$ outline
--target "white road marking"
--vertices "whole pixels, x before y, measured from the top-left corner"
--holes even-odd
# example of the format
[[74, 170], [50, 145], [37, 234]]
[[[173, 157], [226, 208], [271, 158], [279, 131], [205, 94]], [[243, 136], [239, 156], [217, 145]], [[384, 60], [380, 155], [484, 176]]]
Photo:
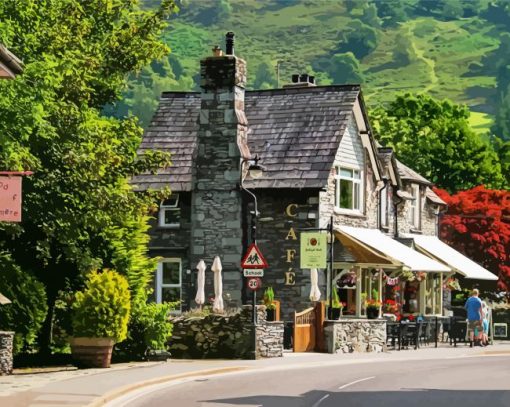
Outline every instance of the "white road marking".
[[340, 390], [350, 386], [358, 383], [361, 382], [373, 379], [376, 377], [374, 376], [371, 377], [363, 378], [346, 384], [339, 387]]
[[321, 402], [325, 400], [325, 399], [329, 397], [329, 394], [327, 394], [324, 396], [313, 405], [312, 407], [318, 407]]

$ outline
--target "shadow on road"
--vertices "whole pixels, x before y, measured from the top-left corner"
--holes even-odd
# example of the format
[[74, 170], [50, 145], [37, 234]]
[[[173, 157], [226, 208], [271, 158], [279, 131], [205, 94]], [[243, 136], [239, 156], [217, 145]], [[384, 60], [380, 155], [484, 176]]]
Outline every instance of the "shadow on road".
[[313, 391], [305, 393], [300, 396], [275, 396], [267, 395], [209, 400], [201, 400], [205, 407], [210, 403], [232, 405], [232, 406], [253, 405], [264, 407], [365, 407], [393, 407], [397, 406], [436, 407], [478, 407], [482, 406], [499, 407], [510, 407], [510, 390], [448, 390], [426, 389], [403, 389], [399, 391], [332, 392], [322, 391]]

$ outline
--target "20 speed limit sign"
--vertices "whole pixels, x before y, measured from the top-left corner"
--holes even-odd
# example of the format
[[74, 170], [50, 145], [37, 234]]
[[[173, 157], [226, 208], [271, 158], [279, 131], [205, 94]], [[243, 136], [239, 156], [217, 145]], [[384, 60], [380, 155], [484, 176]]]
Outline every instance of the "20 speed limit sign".
[[262, 280], [259, 278], [257, 277], [247, 278], [247, 286], [250, 290], [255, 291], [259, 289], [262, 285]]

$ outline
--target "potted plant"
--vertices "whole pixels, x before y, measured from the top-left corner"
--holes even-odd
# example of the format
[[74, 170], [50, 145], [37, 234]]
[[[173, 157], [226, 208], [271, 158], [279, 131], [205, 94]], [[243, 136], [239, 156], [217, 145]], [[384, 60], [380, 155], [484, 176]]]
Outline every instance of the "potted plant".
[[331, 307], [329, 310], [329, 319], [332, 320], [337, 320], [341, 317], [344, 304], [340, 301], [337, 290], [333, 289], [332, 293], [331, 302]]
[[276, 305], [274, 301], [274, 292], [272, 287], [268, 287], [265, 291], [263, 296], [263, 300], [266, 307], [266, 320], [269, 321], [275, 321], [276, 319]]
[[369, 299], [365, 301], [366, 310], [366, 314], [368, 319], [377, 319], [379, 315], [379, 311], [381, 306], [381, 301], [374, 299]]
[[79, 366], [88, 367], [99, 367], [106, 368], [110, 366], [113, 345], [124, 340], [127, 335], [127, 329], [130, 312], [130, 294], [127, 280], [113, 270], [104, 270], [100, 272], [92, 272], [88, 277], [84, 290], [76, 293], [73, 305], [72, 323], [74, 336], [71, 340], [71, 349], [73, 357]]

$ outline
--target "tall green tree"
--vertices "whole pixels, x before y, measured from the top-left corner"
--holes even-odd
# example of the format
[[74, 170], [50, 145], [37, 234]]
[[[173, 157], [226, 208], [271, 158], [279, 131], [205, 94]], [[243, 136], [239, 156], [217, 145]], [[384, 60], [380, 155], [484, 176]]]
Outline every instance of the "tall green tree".
[[142, 131], [135, 118], [118, 119], [101, 116], [102, 106], [117, 101], [124, 89], [128, 75], [139, 71], [153, 60], [162, 58], [169, 50], [160, 40], [160, 34], [166, 26], [166, 18], [175, 8], [173, 0], [163, 0], [155, 11], [140, 11], [138, 0], [5, 0], [0, 3], [0, 42], [7, 44], [25, 63], [25, 72], [15, 80], [0, 82], [0, 161], [4, 169], [32, 169], [36, 174], [24, 182], [23, 222], [18, 226], [0, 224], [0, 245], [11, 253], [12, 258], [21, 269], [36, 276], [46, 286], [48, 311], [43, 327], [40, 346], [49, 349], [55, 299], [67, 283], [76, 286], [84, 274], [101, 267], [114, 267], [130, 279], [133, 298], [140, 299], [145, 293], [139, 288], [149, 280], [154, 264], [145, 254], [147, 238], [143, 238], [153, 200], [150, 196], [135, 194], [127, 178], [142, 171], [153, 171], [170, 163], [167, 154], [147, 153], [138, 159], [136, 152], [141, 140]]
[[277, 80], [275, 66], [269, 61], [262, 61], [258, 66], [255, 73], [255, 79], [253, 85], [253, 89], [266, 89], [275, 88], [277, 84]]
[[337, 48], [339, 53], [352, 52], [359, 60], [372, 52], [377, 47], [378, 34], [375, 29], [363, 23], [362, 21], [356, 19], [351, 21], [350, 21], [340, 34], [339, 43]]
[[448, 100], [437, 100], [428, 95], [415, 95], [408, 94], [398, 97], [386, 107], [376, 109], [371, 115], [374, 128], [381, 143], [394, 148], [403, 162], [419, 172], [440, 187], [452, 192], [468, 189], [483, 184], [490, 188], [499, 189], [505, 185], [498, 156], [490, 144], [484, 141], [470, 129], [468, 121], [470, 111], [464, 106], [455, 104]]

